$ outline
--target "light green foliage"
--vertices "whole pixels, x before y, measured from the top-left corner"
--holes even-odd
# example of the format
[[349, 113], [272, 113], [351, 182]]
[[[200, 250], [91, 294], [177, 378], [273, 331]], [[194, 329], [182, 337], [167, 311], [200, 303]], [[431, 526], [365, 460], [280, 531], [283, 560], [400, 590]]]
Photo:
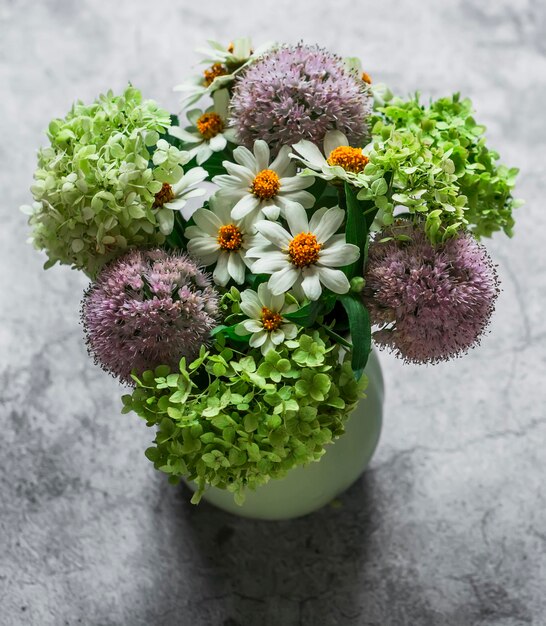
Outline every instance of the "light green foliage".
[[50, 123], [48, 133], [51, 145], [39, 151], [35, 181], [31, 189], [36, 201], [29, 222], [33, 228], [34, 246], [46, 251], [49, 258], [46, 268], [60, 261], [85, 270], [93, 276], [104, 263], [125, 248], [163, 243], [166, 237], [159, 230], [157, 217], [158, 209], [153, 207], [155, 195], [161, 188], [163, 182], [176, 182], [183, 174], [180, 164], [185, 158], [184, 154], [162, 141], [164, 149], [153, 159], [158, 167], [151, 168], [150, 158], [160, 136], [170, 125], [170, 115], [151, 101], [143, 101], [139, 91], [130, 85], [120, 97], [109, 92], [90, 105], [76, 103], [64, 119], [56, 119]]
[[[477, 124], [472, 116], [472, 103], [456, 94], [450, 98], [443, 98], [426, 107], [420, 104], [418, 97], [407, 100], [396, 98], [378, 110], [384, 115], [377, 117], [373, 129], [373, 144], [369, 155], [370, 161], [362, 176], [362, 181], [368, 184], [359, 193], [359, 198], [374, 200], [381, 210], [380, 216], [387, 225], [392, 222], [393, 205], [405, 206], [410, 214], [422, 214], [429, 237], [432, 241], [444, 240], [460, 229], [467, 228], [479, 236], [489, 236], [500, 229], [511, 236], [513, 224], [512, 210], [520, 204], [511, 195], [518, 169], [497, 165], [499, 155], [486, 147], [483, 126]], [[387, 183], [392, 193], [382, 194]]]
[[232, 491], [238, 502], [243, 502], [245, 488], [254, 488], [273, 478], [280, 478], [292, 467], [320, 459], [326, 445], [344, 432], [344, 423], [366, 387], [366, 377], [356, 382], [348, 359], [340, 363], [340, 346], [331, 342], [325, 332], [316, 330], [304, 333], [264, 357], [258, 349], [248, 349], [243, 353], [226, 345], [225, 335], [218, 333], [216, 343], [210, 351], [202, 350], [199, 359], [188, 365], [182, 359], [179, 372], [171, 373], [164, 366], [142, 374], [132, 395], [123, 396], [124, 412], [134, 411], [158, 429], [154, 445], [145, 452], [155, 467], [176, 480], [182, 476], [197, 482], [198, 490], [192, 501], [198, 502], [207, 484]]

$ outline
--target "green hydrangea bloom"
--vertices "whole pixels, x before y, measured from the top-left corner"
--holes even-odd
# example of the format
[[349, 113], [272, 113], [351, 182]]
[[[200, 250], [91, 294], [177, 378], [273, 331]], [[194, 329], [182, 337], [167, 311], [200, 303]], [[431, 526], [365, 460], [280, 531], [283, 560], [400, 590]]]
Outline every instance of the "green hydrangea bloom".
[[155, 195], [161, 190], [163, 182], [175, 182], [184, 174], [181, 165], [188, 157], [173, 147], [161, 154], [161, 164], [153, 169], [150, 159], [161, 134], [170, 126], [170, 116], [153, 101], [143, 101], [139, 91], [130, 85], [120, 97], [110, 91], [90, 105], [77, 102], [65, 118], [53, 120], [49, 125], [48, 134], [51, 144], [38, 152], [38, 166], [31, 189], [35, 200], [29, 222], [33, 229], [34, 247], [47, 251], [48, 257], [47, 268], [58, 262], [69, 264], [94, 276], [104, 263], [128, 247], [163, 244], [165, 237], [158, 229], [157, 209], [154, 205]]
[[364, 376], [356, 382], [349, 360], [340, 360], [340, 346], [333, 343], [323, 330], [307, 331], [264, 357], [259, 350], [251, 349], [244, 354], [226, 346], [225, 336], [219, 335], [211, 351], [202, 350], [199, 358], [188, 366], [182, 359], [179, 372], [172, 373], [163, 366], [143, 374], [132, 394], [124, 396], [124, 413], [133, 410], [158, 430], [154, 443], [145, 453], [155, 467], [176, 481], [182, 476], [197, 483], [198, 489], [192, 501], [197, 503], [207, 485], [230, 490], [238, 503], [243, 501], [246, 488], [254, 488], [273, 478], [280, 478], [293, 467], [319, 460], [327, 444], [343, 434], [347, 417], [363, 394], [367, 381]]
[[358, 194], [360, 199], [373, 200], [382, 212], [380, 216], [386, 224], [392, 223], [393, 205], [405, 206], [410, 214], [420, 214], [425, 220], [426, 231], [432, 241], [445, 239], [460, 229], [467, 228], [478, 237], [489, 236], [500, 229], [511, 237], [514, 223], [512, 212], [521, 202], [513, 199], [512, 192], [518, 170], [498, 164], [499, 154], [486, 146], [484, 134], [486, 128], [474, 121], [471, 101], [455, 94], [451, 97], [439, 99], [426, 107], [420, 104], [418, 95], [408, 100], [392, 98], [380, 111], [373, 128], [373, 140], [369, 164], [361, 177], [365, 188]]

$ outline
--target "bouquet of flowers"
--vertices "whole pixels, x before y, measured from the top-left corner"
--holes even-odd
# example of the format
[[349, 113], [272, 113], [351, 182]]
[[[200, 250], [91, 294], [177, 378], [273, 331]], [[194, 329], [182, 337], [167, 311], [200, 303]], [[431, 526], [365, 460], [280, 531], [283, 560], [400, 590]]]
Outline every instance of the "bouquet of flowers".
[[197, 484], [193, 502], [197, 503], [208, 485], [228, 490], [242, 503], [247, 489], [284, 476], [292, 467], [320, 460], [326, 446], [344, 433], [344, 425], [366, 388], [365, 368], [373, 341], [411, 363], [433, 363], [459, 356], [478, 343], [489, 322], [499, 290], [496, 269], [480, 239], [500, 230], [511, 236], [516, 201], [511, 194], [517, 170], [498, 164], [499, 155], [486, 146], [483, 127], [474, 120], [471, 102], [457, 94], [422, 105], [418, 95], [403, 100], [370, 78], [356, 58], [344, 59], [317, 46], [276, 44], [254, 49], [248, 39], [238, 39], [226, 47], [213, 41], [202, 51], [204, 68], [192, 81], [175, 88], [184, 94], [181, 117], [169, 114], [130, 85], [120, 96], [109, 92], [89, 105], [77, 102], [64, 119], [53, 119], [48, 128], [49, 145], [39, 151], [31, 206], [26, 206], [35, 247], [47, 253], [46, 269], [60, 262], [85, 272], [91, 280], [80, 310], [88, 348], [98, 364], [129, 386], [122, 412], [134, 411], [155, 429], [155, 439], [145, 456], [174, 483], [182, 477]]

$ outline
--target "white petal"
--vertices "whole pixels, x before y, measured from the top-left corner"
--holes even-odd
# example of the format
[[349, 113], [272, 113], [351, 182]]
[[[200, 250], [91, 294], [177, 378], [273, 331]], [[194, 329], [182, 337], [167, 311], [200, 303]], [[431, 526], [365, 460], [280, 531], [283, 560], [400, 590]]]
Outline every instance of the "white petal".
[[283, 146], [280, 150], [277, 156], [268, 168], [276, 172], [279, 176], [281, 178], [288, 176], [292, 176], [295, 172], [296, 168], [290, 159], [290, 146]]
[[186, 189], [191, 186], [199, 183], [206, 179], [208, 174], [204, 168], [199, 167], [195, 167], [188, 171], [176, 185], [175, 185], [173, 190], [176, 194], [178, 190]]
[[256, 140], [254, 144], [254, 154], [259, 172], [269, 168], [270, 151], [268, 146], [266, 142], [262, 140]]
[[315, 233], [317, 229], [320, 222], [325, 214], [329, 209], [328, 207], [322, 207], [314, 212], [309, 222], [310, 233], [311, 232]]
[[302, 283], [302, 287], [305, 294], [311, 301], [315, 301], [320, 298], [322, 291], [320, 282], [318, 269], [314, 266], [310, 267], [306, 267], [302, 268], [302, 274], [303, 278]]
[[340, 131], [336, 130], [332, 130], [327, 132], [324, 138], [324, 150], [326, 157], [329, 157], [332, 151], [336, 148], [340, 146], [349, 146], [348, 141], [346, 136]]
[[288, 261], [287, 256], [279, 251], [267, 253], [252, 264], [251, 269], [252, 273], [259, 274], [270, 274], [281, 270], [287, 265]]
[[[213, 177], [212, 182], [222, 188], [234, 189], [241, 192], [241, 193], [245, 193], [245, 190], [242, 189], [242, 182], [240, 178], [228, 175], [218, 175]], [[227, 161], [223, 164], [228, 163]]]
[[230, 276], [228, 270], [228, 261], [229, 253], [224, 251], [220, 253], [217, 263], [216, 267], [213, 273], [213, 278], [216, 283], [221, 286], [225, 286], [229, 280]]
[[250, 320], [246, 320], [242, 323], [246, 331], [250, 333], [258, 333], [263, 330], [263, 326], [261, 323], [254, 319], [248, 319]]
[[356, 245], [336, 242], [335, 244], [326, 247], [321, 250], [318, 263], [320, 266], [341, 267], [348, 265], [359, 259], [360, 251]]
[[203, 143], [203, 137], [198, 134], [193, 134], [177, 126], [173, 126], [169, 128], [168, 133], [173, 136], [185, 142], [190, 143]]
[[309, 141], [305, 140], [302, 140], [291, 147], [306, 161], [313, 167], [322, 167], [322, 165], [326, 164], [326, 160], [316, 145]]
[[203, 114], [202, 110], [198, 109], [193, 109], [188, 111], [187, 116], [188, 121], [194, 126], [196, 125], [198, 120], [201, 116]]
[[192, 215], [193, 219], [202, 232], [215, 237], [218, 235], [218, 231], [223, 225], [223, 224], [219, 217], [209, 210], [204, 208], [200, 208]]
[[316, 236], [319, 243], [326, 243], [329, 238], [336, 233], [343, 221], [345, 216], [343, 209], [337, 207], [333, 207], [324, 213], [320, 222], [314, 231], [313, 231]]
[[196, 157], [196, 161], [198, 165], [202, 165], [204, 163], [212, 156], [213, 152], [209, 145], [203, 143], [203, 145], [195, 149]]
[[309, 232], [309, 224], [305, 210], [301, 205], [295, 204], [290, 210], [286, 212], [285, 217], [288, 223], [288, 225], [293, 236], [295, 236], [301, 233], [305, 233]]
[[281, 329], [276, 329], [270, 333], [270, 339], [274, 345], [278, 345], [282, 343], [283, 342], [285, 338], [284, 333]]
[[227, 143], [226, 139], [221, 133], [210, 139], [209, 144], [212, 151], [216, 152], [224, 149]]
[[279, 182], [280, 182], [280, 188], [282, 193], [306, 189], [314, 183], [314, 178], [310, 176], [309, 177], [297, 176], [293, 176], [291, 177], [281, 178]]
[[218, 256], [219, 252], [219, 247], [216, 239], [205, 237], [197, 237], [199, 238], [192, 239], [188, 242], [187, 247], [189, 254], [201, 258], [209, 257], [212, 255]]
[[288, 248], [290, 242], [292, 238], [288, 232], [276, 222], [271, 222], [263, 220], [256, 223], [256, 228], [259, 233], [269, 241], [278, 247], [283, 249]]
[[273, 294], [283, 294], [287, 292], [297, 280], [300, 275], [300, 271], [292, 265], [290, 265], [273, 274], [272, 275], [269, 280], [268, 285]]
[[245, 279], [245, 265], [242, 259], [238, 253], [230, 252], [232, 253], [228, 253], [228, 272], [233, 279], [237, 284], [243, 284]]
[[264, 344], [264, 343], [268, 337], [267, 333], [262, 328], [262, 331], [258, 333], [252, 335], [252, 336], [249, 341], [250, 346], [253, 347], [259, 347]]
[[250, 194], [245, 194], [235, 205], [232, 210], [231, 213], [232, 218], [236, 220], [243, 219], [254, 211], [259, 208], [260, 203], [259, 199], [254, 196]]
[[251, 184], [255, 177], [253, 173], [246, 167], [242, 165], [225, 161], [224, 160], [223, 165], [230, 176], [239, 179], [239, 185], [243, 188], [248, 188]]
[[244, 313], [250, 317], [258, 319], [261, 315], [262, 303], [258, 296], [256, 292], [251, 289], [247, 289], [241, 293], [241, 309]]
[[280, 207], [278, 201], [278, 196], [275, 200], [269, 201], [260, 205], [261, 210], [264, 216], [273, 221], [277, 220], [280, 214]]
[[258, 173], [259, 169], [254, 156], [246, 147], [242, 146], [238, 146], [233, 153], [233, 157], [237, 163], [247, 168], [256, 175]]
[[283, 324], [281, 327], [286, 339], [293, 339], [297, 334], [297, 326], [294, 324]]
[[310, 193], [306, 191], [302, 190], [298, 190], [289, 193], [286, 195], [281, 192], [277, 197], [277, 201], [283, 199], [292, 201], [302, 205], [303, 207], [307, 208], [311, 208], [315, 203], [315, 197]]
[[326, 288], [330, 289], [333, 293], [341, 294], [348, 293], [350, 286], [347, 276], [340, 270], [323, 267], [319, 267], [319, 272], [320, 280]]

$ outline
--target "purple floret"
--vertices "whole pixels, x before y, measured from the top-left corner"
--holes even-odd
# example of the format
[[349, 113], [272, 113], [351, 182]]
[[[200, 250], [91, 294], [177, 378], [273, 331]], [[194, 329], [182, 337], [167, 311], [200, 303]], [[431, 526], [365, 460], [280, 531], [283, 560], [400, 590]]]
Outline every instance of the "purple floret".
[[[366, 284], [363, 294], [373, 324], [380, 328], [373, 335], [378, 346], [391, 348], [397, 355], [410, 362], [421, 363], [432, 363], [462, 355], [478, 343], [489, 322], [499, 292], [497, 272], [484, 246], [478, 243], [471, 234], [464, 232], [436, 246], [431, 244], [420, 226], [398, 224], [379, 233], [370, 247], [365, 276]], [[381, 243], [381, 238], [405, 235], [411, 237], [410, 241], [391, 240]]]
[[133, 250], [106, 266], [84, 296], [82, 307], [82, 320], [87, 338], [88, 349], [100, 366], [126, 383], [133, 383], [130, 374], [134, 370], [139, 374], [160, 365], [167, 365], [176, 372], [181, 357], [186, 357], [188, 363], [197, 356], [201, 346], [208, 341], [211, 330], [216, 326], [219, 313], [219, 297], [209, 278], [187, 254], [154, 250]]
[[250, 149], [258, 138], [265, 140], [275, 154], [284, 145], [292, 145], [303, 138], [320, 146], [328, 130], [339, 130], [346, 135], [350, 145], [360, 146], [368, 134], [366, 119], [371, 114], [372, 99], [369, 87], [357, 75], [346, 68], [341, 58], [315, 46], [300, 45], [294, 46], [285, 46], [268, 54], [249, 67], [236, 82], [231, 107], [231, 124], [236, 130], [239, 141]]

